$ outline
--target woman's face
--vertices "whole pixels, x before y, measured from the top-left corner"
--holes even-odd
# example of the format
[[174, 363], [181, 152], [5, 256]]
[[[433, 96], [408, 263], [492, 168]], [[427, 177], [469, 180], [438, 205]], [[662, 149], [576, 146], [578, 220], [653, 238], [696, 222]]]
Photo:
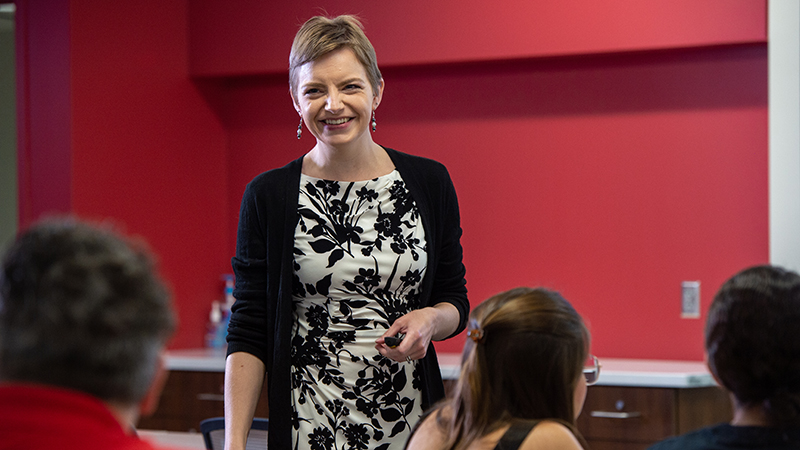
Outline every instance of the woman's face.
[[332, 147], [338, 147], [360, 142], [365, 143], [372, 143], [368, 130], [373, 110], [380, 104], [384, 83], [380, 80], [380, 92], [374, 93], [368, 80], [366, 70], [349, 47], [342, 47], [300, 67], [297, 72], [297, 91], [292, 93], [295, 108], [301, 115], [307, 127], [319, 143]]

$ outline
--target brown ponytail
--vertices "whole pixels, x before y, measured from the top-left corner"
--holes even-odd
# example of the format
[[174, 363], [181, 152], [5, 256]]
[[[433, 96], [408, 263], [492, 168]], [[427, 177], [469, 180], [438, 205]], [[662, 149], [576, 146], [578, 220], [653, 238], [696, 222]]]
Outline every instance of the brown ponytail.
[[544, 289], [518, 288], [493, 296], [473, 310], [468, 329], [469, 337], [464, 346], [460, 376], [452, 396], [439, 404], [436, 411], [437, 422], [447, 438], [445, 448], [462, 450], [479, 438], [513, 421], [522, 420], [555, 420], [567, 426], [584, 446], [585, 442], [575, 427], [573, 394], [588, 353], [590, 336], [581, 317], [559, 293]]

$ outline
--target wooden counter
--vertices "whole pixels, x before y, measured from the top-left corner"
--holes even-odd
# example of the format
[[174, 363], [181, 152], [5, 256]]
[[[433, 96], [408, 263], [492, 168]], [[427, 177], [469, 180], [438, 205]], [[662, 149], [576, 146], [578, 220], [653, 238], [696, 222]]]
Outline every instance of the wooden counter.
[[[594, 450], [611, 449], [643, 449], [652, 443], [667, 437], [723, 421], [729, 421], [731, 417], [730, 403], [724, 392], [718, 388], [703, 362], [694, 361], [671, 361], [607, 358], [599, 357], [601, 372], [598, 384], [589, 388], [583, 412], [578, 421], [578, 426]], [[225, 350], [190, 349], [167, 352], [165, 363], [170, 374], [158, 411], [154, 416], [142, 420], [140, 428], [180, 431], [196, 430], [201, 419], [223, 415], [223, 388], [225, 361]], [[439, 355], [440, 367], [445, 384], [452, 387], [460, 372], [460, 354], [446, 353]], [[266, 393], [264, 389], [255, 414], [260, 417], [269, 417]]]
[[578, 420], [578, 427], [593, 450], [643, 450], [659, 440], [732, 419], [732, 411], [730, 401], [726, 393], [719, 388], [703, 362], [620, 359], [612, 358], [599, 358], [601, 366], [600, 377], [597, 384], [589, 388], [583, 410]]

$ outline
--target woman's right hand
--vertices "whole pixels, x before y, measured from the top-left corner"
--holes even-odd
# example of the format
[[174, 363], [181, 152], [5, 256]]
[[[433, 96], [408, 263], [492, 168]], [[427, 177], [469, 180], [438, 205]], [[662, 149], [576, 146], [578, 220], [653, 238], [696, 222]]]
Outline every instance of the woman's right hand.
[[[376, 343], [375, 347], [382, 355], [399, 362], [421, 359], [425, 357], [431, 340], [437, 340], [449, 336], [458, 325], [459, 315], [458, 310], [450, 303], [441, 303], [431, 307], [427, 307], [411, 311], [397, 319]], [[393, 348], [386, 344], [384, 338], [388, 336], [394, 336], [400, 333], [406, 335], [399, 345]]]

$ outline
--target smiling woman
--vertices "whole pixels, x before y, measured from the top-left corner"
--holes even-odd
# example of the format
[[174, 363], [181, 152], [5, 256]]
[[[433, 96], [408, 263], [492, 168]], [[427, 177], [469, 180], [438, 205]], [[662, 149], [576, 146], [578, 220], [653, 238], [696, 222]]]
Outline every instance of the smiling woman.
[[[299, 117], [298, 139], [305, 125], [317, 142], [311, 150], [286, 166], [263, 173], [249, 183], [242, 200], [234, 267], [236, 282], [229, 332], [225, 383], [226, 449], [242, 449], [266, 370], [269, 374], [270, 448], [402, 448], [423, 410], [445, 396], [432, 341], [448, 338], [464, 330], [469, 310], [462, 256], [460, 218], [455, 190], [445, 167], [438, 162], [389, 149], [374, 142], [375, 112], [381, 101], [385, 84], [376, 63], [375, 51], [354, 16], [313, 17], [297, 32], [290, 56], [290, 94]], [[397, 345], [389, 345], [384, 338], [405, 335]]]

